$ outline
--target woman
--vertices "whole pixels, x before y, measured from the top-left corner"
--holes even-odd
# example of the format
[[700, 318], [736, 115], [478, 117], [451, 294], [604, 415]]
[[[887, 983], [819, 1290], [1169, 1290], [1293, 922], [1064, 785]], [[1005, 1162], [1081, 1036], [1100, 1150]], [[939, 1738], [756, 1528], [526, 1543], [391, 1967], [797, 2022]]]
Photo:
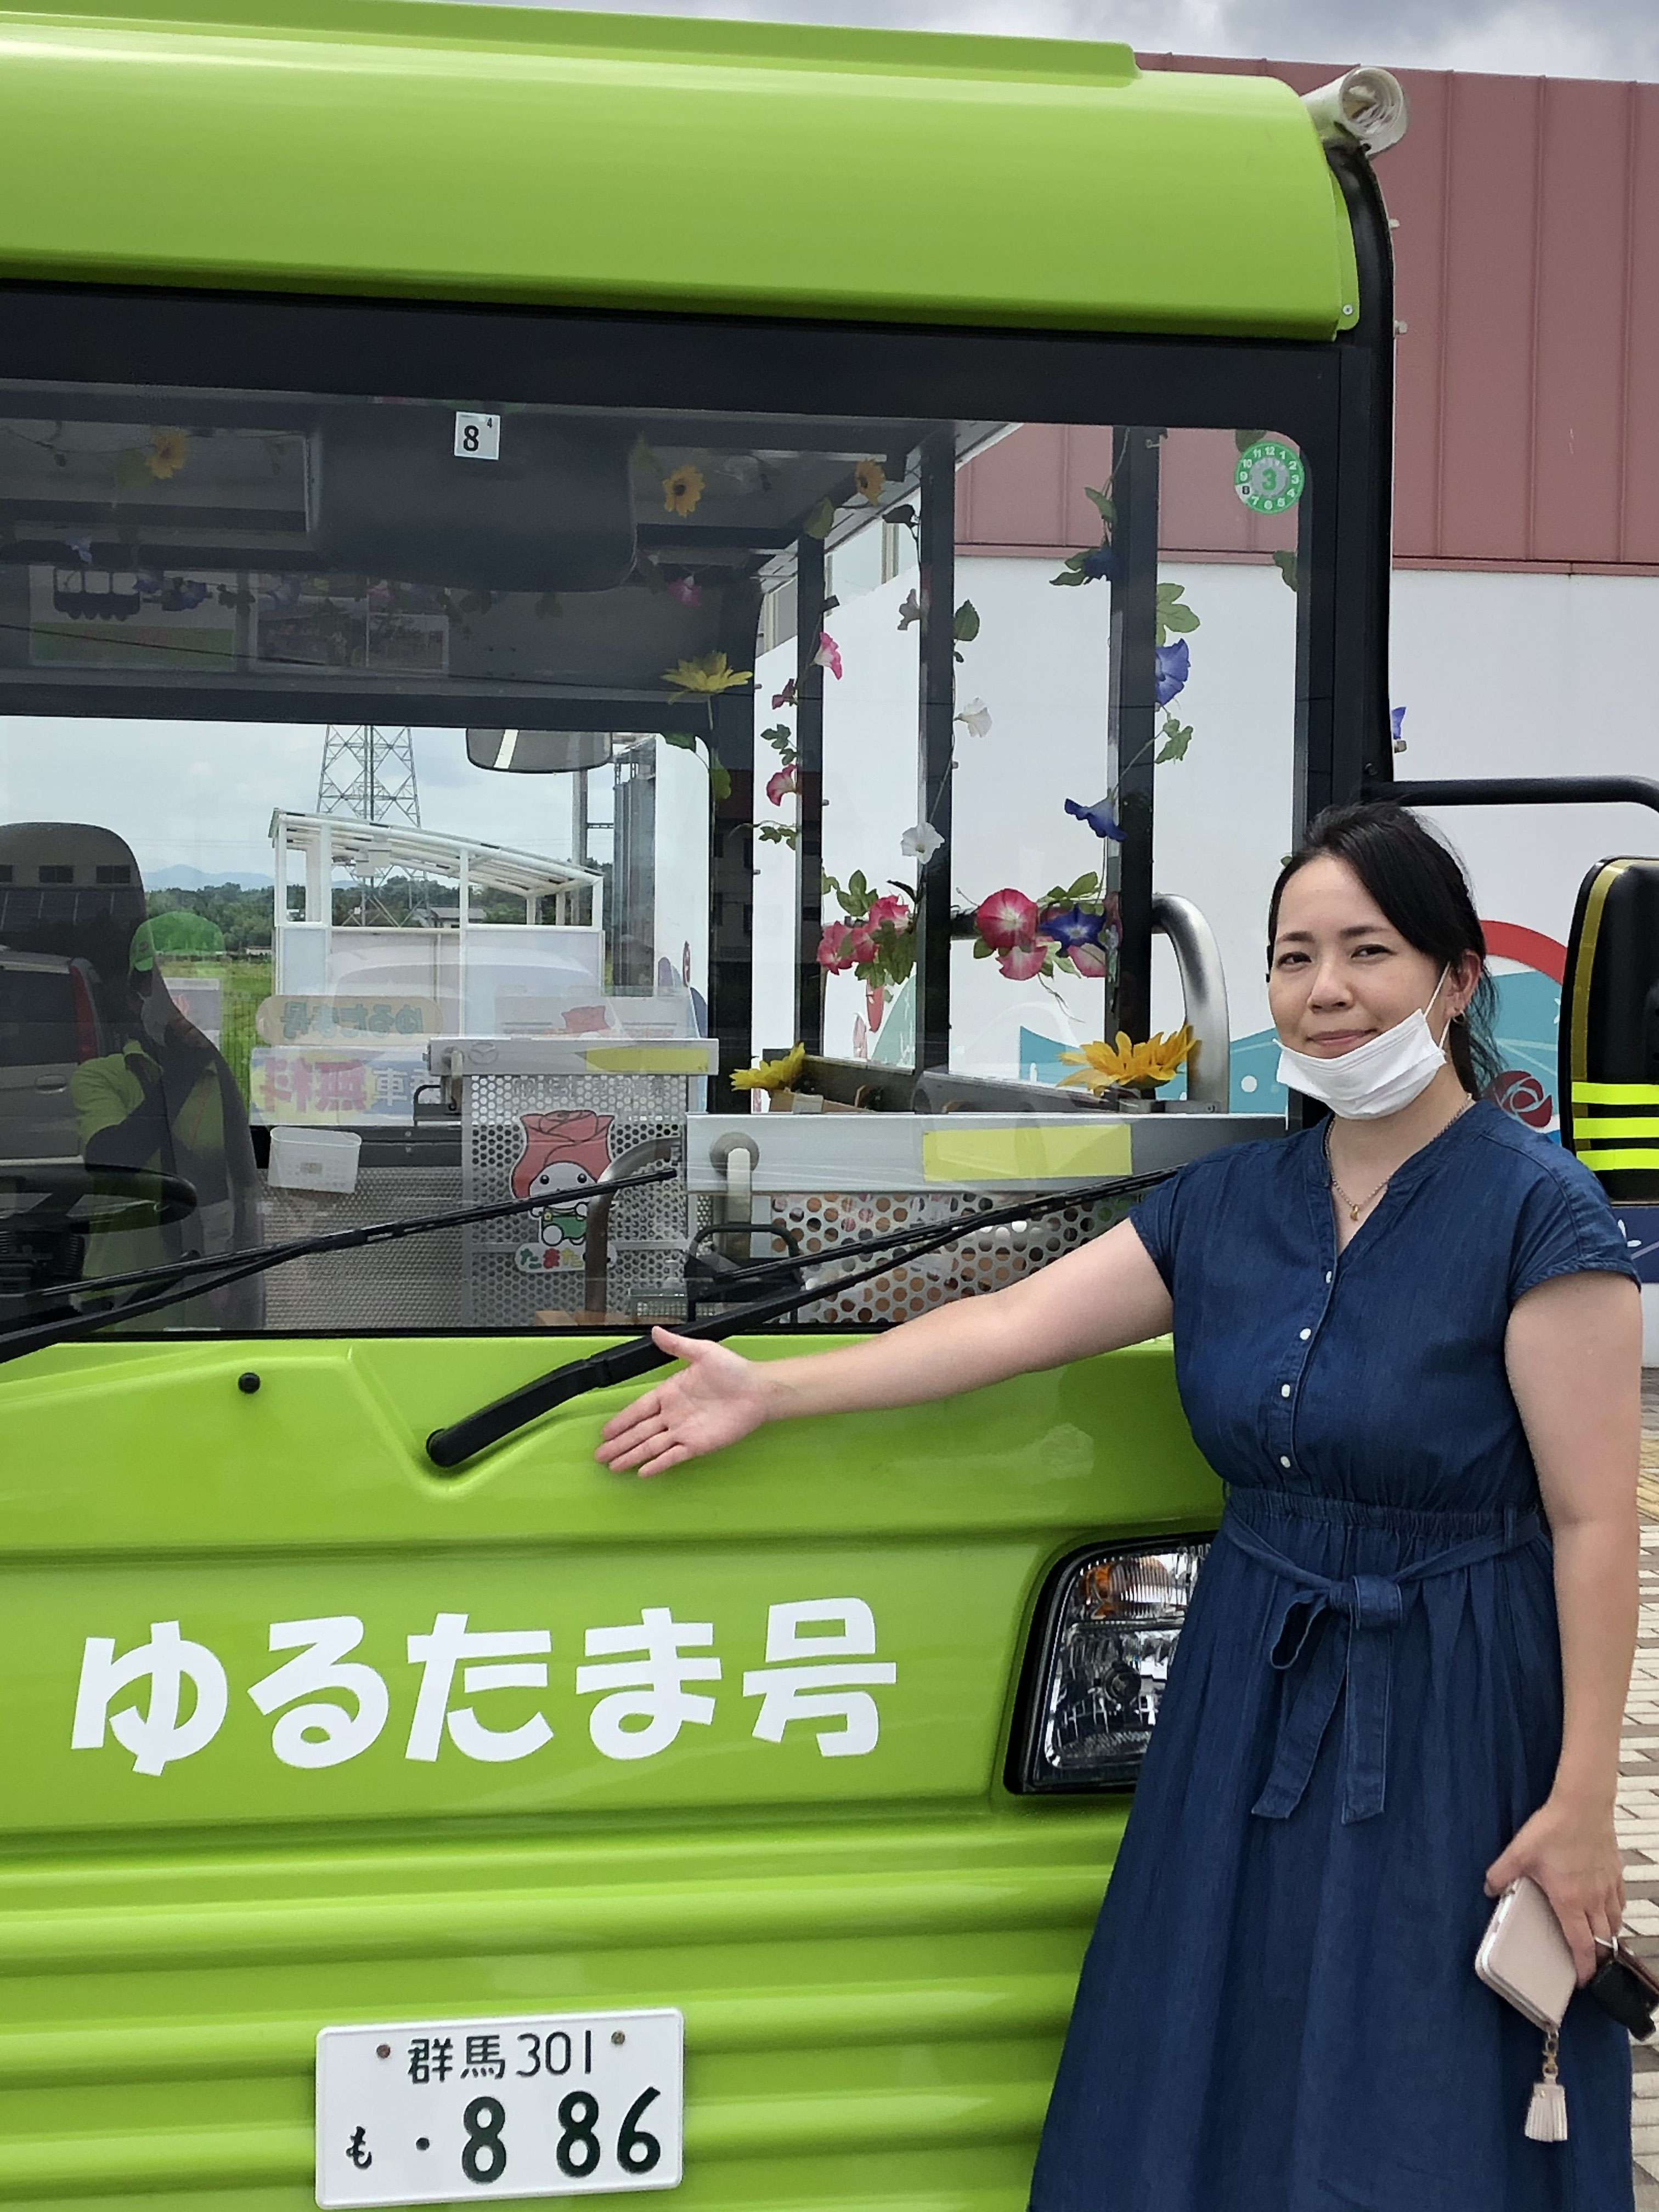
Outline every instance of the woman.
[[1547, 1892], [1585, 1982], [1624, 1905], [1613, 1824], [1619, 1732], [1636, 1630], [1640, 1310], [1623, 1239], [1591, 1176], [1559, 1149], [1479, 1100], [1488, 982], [1482, 934], [1455, 859], [1400, 808], [1333, 811], [1285, 866], [1269, 909], [1269, 995], [1287, 1083], [1331, 1106], [1332, 1118], [1290, 1139], [1217, 1152], [1181, 1171], [1102, 1239], [999, 1294], [940, 1309], [859, 1346], [763, 1365], [659, 1331], [688, 1366], [607, 1425], [599, 1458], [650, 1475], [780, 1418], [914, 1403], [1174, 1331], [1181, 1397], [1200, 1446], [1231, 1486], [1222, 1532], [1200, 1576], [1078, 1999], [1036, 2170], [1034, 2212], [1615, 2212], [1632, 2204], [1627, 2037], [1581, 1992], [1560, 2037], [1571, 2138], [1544, 2145], [1522, 2135], [1540, 2039], [1471, 1971], [1492, 1897], [1524, 1872]]

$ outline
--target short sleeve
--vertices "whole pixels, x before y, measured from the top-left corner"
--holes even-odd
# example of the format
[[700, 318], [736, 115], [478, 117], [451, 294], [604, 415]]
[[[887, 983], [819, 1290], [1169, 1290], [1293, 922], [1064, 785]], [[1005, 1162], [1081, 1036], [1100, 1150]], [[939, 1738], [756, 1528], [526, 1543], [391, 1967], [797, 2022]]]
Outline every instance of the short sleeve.
[[1182, 1188], [1189, 1176], [1184, 1167], [1155, 1187], [1136, 1204], [1130, 1217], [1141, 1240], [1165, 1285], [1173, 1295], [1176, 1238], [1182, 1206]]
[[1508, 1299], [1511, 1307], [1528, 1291], [1547, 1281], [1575, 1273], [1607, 1271], [1638, 1281], [1624, 1233], [1604, 1193], [1586, 1169], [1564, 1153], [1535, 1179], [1522, 1202], [1512, 1249]]

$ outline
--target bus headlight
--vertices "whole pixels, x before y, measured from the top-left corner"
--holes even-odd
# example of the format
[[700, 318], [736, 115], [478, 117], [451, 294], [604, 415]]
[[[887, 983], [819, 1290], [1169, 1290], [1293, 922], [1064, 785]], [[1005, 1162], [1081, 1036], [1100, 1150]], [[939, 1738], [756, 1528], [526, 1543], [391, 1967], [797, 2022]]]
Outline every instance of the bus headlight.
[[1211, 1540], [1200, 1536], [1098, 1549], [1066, 1562], [1052, 1582], [1037, 1624], [1022, 1713], [1009, 1764], [1008, 1786], [1021, 1793], [1088, 1791], [1133, 1784], [1146, 1753], [1196, 1577]]

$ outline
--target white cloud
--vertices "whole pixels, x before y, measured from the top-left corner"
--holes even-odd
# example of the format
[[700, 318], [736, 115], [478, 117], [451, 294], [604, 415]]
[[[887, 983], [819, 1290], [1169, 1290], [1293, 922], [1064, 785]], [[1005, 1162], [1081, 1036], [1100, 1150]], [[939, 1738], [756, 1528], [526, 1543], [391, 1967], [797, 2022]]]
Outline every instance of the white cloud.
[[[1012, 35], [1122, 40], [1146, 52], [1386, 65], [1650, 80], [1659, 78], [1659, 11], [1650, 0], [1603, 0], [1593, 12], [1573, 0], [653, 0], [654, 12], [672, 15]], [[615, 0], [614, 12], [632, 12], [635, 0]], [[562, 0], [526, 0], [526, 4], [562, 4]]]

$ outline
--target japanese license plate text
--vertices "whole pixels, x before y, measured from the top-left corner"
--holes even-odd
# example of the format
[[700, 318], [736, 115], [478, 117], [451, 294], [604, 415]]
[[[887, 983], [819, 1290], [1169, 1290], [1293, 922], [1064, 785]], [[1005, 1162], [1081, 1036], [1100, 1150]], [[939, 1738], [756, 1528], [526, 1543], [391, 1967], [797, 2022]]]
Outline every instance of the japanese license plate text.
[[474, 2197], [523, 2197], [675, 2187], [682, 2179], [683, 2017], [676, 2009], [643, 2011], [465, 2020], [328, 2028], [319, 2033], [317, 2052], [316, 2202], [325, 2209], [451, 2202]]

